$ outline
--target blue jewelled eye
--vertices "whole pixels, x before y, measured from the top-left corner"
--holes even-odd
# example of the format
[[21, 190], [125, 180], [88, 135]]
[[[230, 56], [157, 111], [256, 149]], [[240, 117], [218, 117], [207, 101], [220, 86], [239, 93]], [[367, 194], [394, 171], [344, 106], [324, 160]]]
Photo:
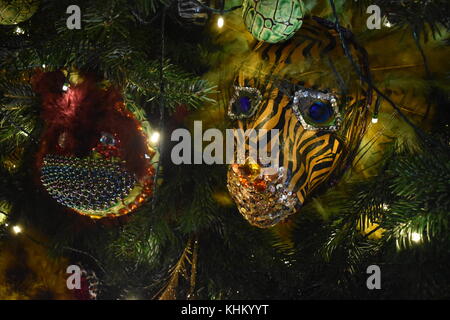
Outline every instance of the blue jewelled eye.
[[309, 107], [308, 114], [310, 119], [318, 123], [324, 123], [328, 121], [333, 115], [334, 111], [331, 105], [328, 103], [320, 101], [316, 101]]
[[257, 110], [262, 98], [261, 94], [258, 89], [250, 87], [234, 87], [235, 90], [230, 100], [230, 103], [228, 107], [228, 115], [231, 119], [236, 120], [241, 120], [250, 118], [254, 115]]
[[245, 116], [249, 115], [252, 110], [252, 103], [253, 97], [244, 95], [237, 98], [233, 105], [233, 113], [239, 116]]
[[251, 109], [251, 100], [249, 97], [245, 96], [241, 97], [240, 97], [238, 101], [239, 105], [239, 106], [241, 113], [248, 113]]

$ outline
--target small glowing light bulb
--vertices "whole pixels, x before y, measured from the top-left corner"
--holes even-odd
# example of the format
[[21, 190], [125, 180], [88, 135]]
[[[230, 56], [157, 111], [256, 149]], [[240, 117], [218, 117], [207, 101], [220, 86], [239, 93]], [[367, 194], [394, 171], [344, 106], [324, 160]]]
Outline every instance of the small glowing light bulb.
[[388, 28], [392, 27], [392, 25], [387, 19], [386, 17], [383, 24], [385, 25], [383, 26], [386, 26]]
[[382, 206], [383, 210], [388, 210], [389, 209], [389, 205], [387, 204], [383, 204]]
[[63, 91], [66, 92], [67, 92], [70, 86], [70, 84], [66, 83], [65, 82], [62, 88]]
[[419, 233], [415, 232], [414, 231], [411, 235], [411, 240], [415, 242], [419, 242], [421, 239], [421, 235]]
[[374, 123], [374, 124], [378, 122], [378, 118], [376, 117], [372, 117], [372, 121], [371, 119], [372, 123]]
[[220, 15], [217, 21], [217, 24], [219, 28], [222, 28], [224, 25], [224, 18], [221, 16]]
[[42, 64], [42, 68], [46, 68], [46, 65], [44, 64]]
[[154, 143], [158, 143], [160, 138], [160, 136], [159, 132], [153, 132], [153, 133], [150, 138], [150, 142]]
[[17, 225], [12, 228], [14, 233], [17, 234], [18, 234], [22, 232], [22, 228], [19, 226]]
[[20, 35], [25, 33], [25, 31], [21, 28], [18, 26], [17, 26], [14, 31], [15, 34]]

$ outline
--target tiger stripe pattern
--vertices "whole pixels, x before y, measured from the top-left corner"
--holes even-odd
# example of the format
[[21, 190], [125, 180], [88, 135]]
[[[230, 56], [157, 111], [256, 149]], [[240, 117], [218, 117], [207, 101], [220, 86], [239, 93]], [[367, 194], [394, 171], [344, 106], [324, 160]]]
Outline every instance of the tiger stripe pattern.
[[[259, 159], [248, 159], [245, 165], [232, 164], [228, 172], [228, 188], [241, 213], [252, 225], [263, 228], [271, 227], [299, 210], [312, 193], [320, 189], [324, 189], [332, 177], [338, 179], [351, 163], [356, 153], [368, 123], [371, 92], [354, 73], [339, 42], [339, 34], [319, 20], [306, 20], [298, 33], [288, 41], [276, 45], [264, 43], [258, 43], [238, 71], [230, 95], [235, 97], [230, 101], [229, 114], [233, 116], [239, 114], [236, 124], [237, 128], [244, 130], [252, 129], [279, 130], [278, 136], [280, 148], [278, 157], [280, 168], [276, 174], [267, 175], [262, 173]], [[363, 71], [369, 69], [364, 64], [365, 52], [355, 43], [350, 47]], [[252, 97], [241, 93], [246, 88], [258, 89], [262, 99], [258, 104], [252, 105]], [[249, 118], [244, 117], [249, 106], [257, 109]], [[233, 92], [234, 88], [242, 88], [238, 96]], [[270, 139], [264, 147], [269, 149]], [[245, 148], [249, 149], [248, 140]]]

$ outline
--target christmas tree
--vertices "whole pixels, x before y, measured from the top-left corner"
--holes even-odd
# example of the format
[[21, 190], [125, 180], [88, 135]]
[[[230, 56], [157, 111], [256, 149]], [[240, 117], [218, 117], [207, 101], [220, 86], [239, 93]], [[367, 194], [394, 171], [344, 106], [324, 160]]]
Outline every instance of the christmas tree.
[[[448, 99], [449, 5], [446, 0], [420, 1], [284, 1], [288, 6], [260, 5], [257, 1], [83, 0], [42, 1], [0, 1], [0, 299], [405, 299], [444, 299], [450, 297], [450, 146]], [[253, 69], [272, 72], [265, 85], [276, 87], [281, 102], [289, 96], [298, 97], [289, 116], [307, 131], [335, 137], [337, 148], [346, 143], [327, 175], [313, 186], [312, 172], [301, 200], [291, 189], [269, 192], [272, 181], [261, 179], [260, 166], [251, 162], [235, 168], [226, 164], [175, 164], [171, 155], [177, 143], [171, 136], [177, 128], [194, 133], [194, 121], [202, 121], [203, 130], [237, 128], [236, 122], [250, 129], [251, 119], [270, 116], [266, 92], [255, 76], [235, 76], [241, 72]], [[267, 220], [265, 205], [292, 196], [292, 204], [283, 201], [280, 217]], [[69, 265], [82, 272], [81, 288], [66, 288]], [[370, 287], [370, 265], [381, 269], [381, 291]], [[345, 90], [337, 104], [333, 91], [314, 93], [317, 86]], [[297, 44], [303, 45], [301, 57], [282, 55]], [[249, 208], [242, 198], [249, 189], [255, 195]], [[253, 68], [260, 57], [259, 51], [268, 55], [261, 68]], [[302, 101], [321, 100], [304, 110]], [[357, 114], [340, 104], [359, 105]], [[307, 72], [307, 82], [296, 81]], [[296, 179], [284, 171], [287, 181]], [[305, 63], [312, 55], [314, 63]]]

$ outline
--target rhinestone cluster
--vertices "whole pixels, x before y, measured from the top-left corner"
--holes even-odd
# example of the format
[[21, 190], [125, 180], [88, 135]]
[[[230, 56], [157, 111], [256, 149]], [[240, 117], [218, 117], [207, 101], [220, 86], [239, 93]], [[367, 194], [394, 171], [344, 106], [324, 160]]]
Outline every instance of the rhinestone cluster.
[[[297, 91], [296, 91], [294, 95], [292, 108], [294, 113], [302, 125], [305, 130], [335, 131], [339, 129], [342, 119], [338, 109], [337, 100], [336, 96], [332, 94], [314, 90], [306, 88], [303, 88]], [[333, 125], [327, 126], [315, 126], [308, 123], [305, 119], [302, 112], [302, 106], [308, 106], [316, 100], [325, 101], [329, 101], [334, 111], [335, 115], [335, 121]]]
[[[246, 87], [234, 86], [234, 93], [229, 103], [228, 110], [228, 116], [233, 120], [240, 120], [252, 117], [255, 113], [257, 111], [258, 107], [262, 100], [262, 96], [259, 90], [255, 88], [250, 87]], [[252, 98], [251, 101], [251, 105], [250, 109], [248, 113], [237, 114], [233, 112], [233, 105], [238, 101], [240, 97], [244, 96], [249, 94]]]
[[110, 161], [103, 159], [85, 159], [49, 154], [44, 157], [41, 177], [41, 181], [48, 192], [58, 203], [78, 211], [100, 211], [108, 209], [124, 199], [130, 192], [137, 182], [134, 176], [128, 173], [120, 162], [116, 161]]
[[237, 165], [236, 164], [231, 166], [228, 172], [228, 181], [227, 186], [230, 193], [237, 205], [240, 212], [249, 223], [260, 228], [267, 228], [275, 225], [282, 220], [295, 213], [298, 209], [300, 205], [299, 201], [295, 194], [289, 190], [286, 182], [288, 177], [284, 167], [280, 167], [276, 173], [271, 175], [263, 174], [261, 170], [255, 170], [250, 167]]

